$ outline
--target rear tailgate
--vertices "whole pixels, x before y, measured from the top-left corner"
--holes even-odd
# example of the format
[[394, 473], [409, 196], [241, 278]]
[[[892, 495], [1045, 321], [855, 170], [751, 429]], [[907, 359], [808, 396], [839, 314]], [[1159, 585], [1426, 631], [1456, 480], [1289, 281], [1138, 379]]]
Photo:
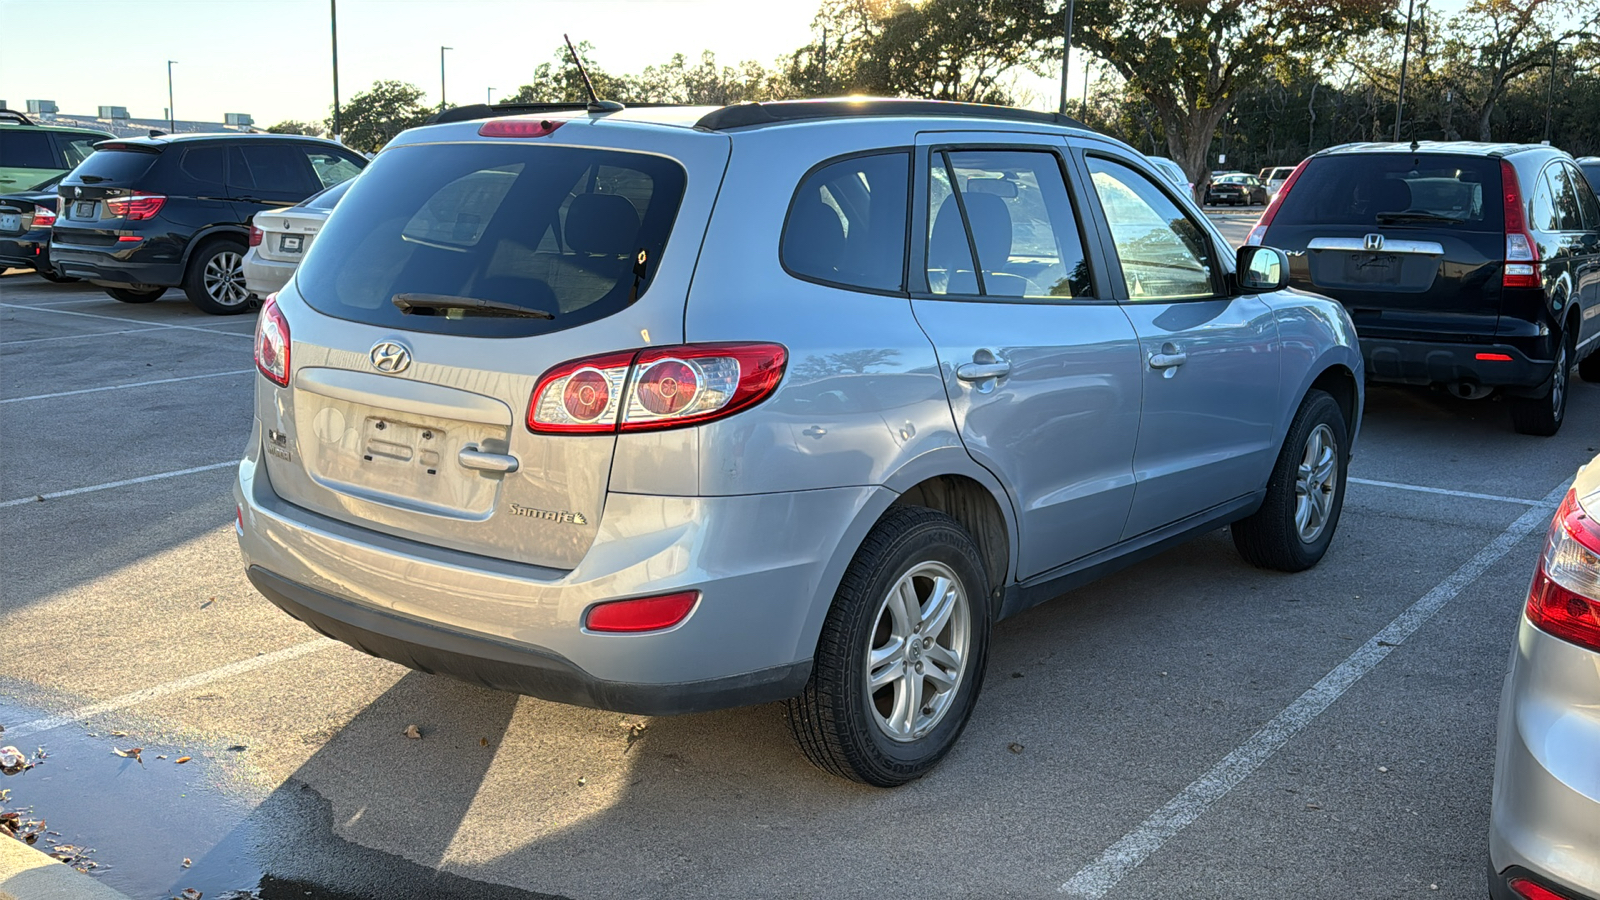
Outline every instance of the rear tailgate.
[[[281, 389], [260, 378], [257, 411], [262, 423], [268, 473], [275, 493], [297, 506], [395, 536], [517, 562], [567, 569], [581, 561], [598, 532], [616, 440], [613, 434], [533, 434], [526, 425], [529, 401], [541, 374], [566, 360], [682, 341], [684, 298], [729, 151], [728, 137], [681, 129], [579, 120], [568, 122], [555, 135], [536, 139], [481, 139], [475, 122], [429, 128], [413, 143], [387, 147], [344, 197], [279, 301], [292, 337], [290, 387]], [[554, 318], [494, 317], [450, 311], [402, 313], [391, 300], [399, 294], [482, 299], [547, 312]]]
[[117, 230], [125, 220], [106, 202], [127, 197], [134, 192], [134, 188], [161, 156], [160, 146], [109, 143], [104, 144], [61, 181], [58, 190], [60, 199], [54, 240], [60, 243], [88, 246], [116, 244]]
[[1500, 274], [1505, 246], [1500, 198], [1500, 167], [1497, 159], [1459, 154], [1364, 153], [1330, 155], [1311, 159], [1270, 224], [1263, 243], [1291, 252], [1291, 284], [1342, 301], [1363, 336], [1403, 339], [1453, 335], [1465, 339], [1495, 335], [1501, 300]]
[[262, 231], [262, 239], [256, 250], [261, 258], [276, 262], [298, 263], [309, 249], [315, 237], [327, 219], [327, 211], [311, 210], [298, 207], [284, 210], [269, 210], [256, 214], [252, 220], [253, 226]]

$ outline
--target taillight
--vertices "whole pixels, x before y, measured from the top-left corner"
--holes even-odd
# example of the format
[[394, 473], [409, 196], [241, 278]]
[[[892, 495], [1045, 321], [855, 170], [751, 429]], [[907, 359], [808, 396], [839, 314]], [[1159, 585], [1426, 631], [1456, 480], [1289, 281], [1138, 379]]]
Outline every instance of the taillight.
[[1515, 169], [1511, 162], [1503, 159], [1501, 163], [1504, 226], [1505, 236], [1505, 261], [1501, 286], [1509, 288], [1539, 288], [1542, 284], [1539, 274], [1537, 249], [1527, 228], [1519, 182]]
[[1577, 503], [1575, 491], [1569, 491], [1554, 516], [1548, 534], [1546, 546], [1530, 588], [1526, 611], [1529, 620], [1547, 633], [1592, 650], [1600, 651], [1600, 523], [1588, 516]]
[[564, 120], [495, 119], [482, 125], [478, 133], [482, 136], [492, 137], [535, 138], [546, 136], [552, 133], [564, 124]]
[[108, 212], [114, 217], [137, 221], [152, 218], [160, 211], [166, 199], [164, 195], [147, 194], [133, 191], [128, 197], [106, 199], [105, 204]]
[[777, 344], [724, 343], [684, 345], [613, 354], [570, 361], [550, 370], [541, 378], [530, 400], [526, 424], [531, 431], [546, 433], [599, 433], [653, 430], [693, 425], [730, 415], [761, 402], [775, 390], [785, 370], [787, 351]]
[[255, 339], [255, 362], [261, 374], [280, 387], [288, 387], [290, 364], [290, 330], [276, 302], [276, 293], [268, 296], [259, 314]]
[[35, 208], [32, 225], [36, 228], [43, 228], [52, 227], [55, 223], [57, 219], [56, 213], [47, 207], [39, 206]]
[[261, 245], [264, 235], [263, 231], [252, 224], [249, 229], [248, 246], [252, 247], [256, 247]]
[[1260, 246], [1270, 225], [1278, 211], [1308, 163], [1308, 159], [1302, 161], [1289, 176], [1263, 212], [1258, 222], [1251, 230], [1245, 243], [1248, 246]]
[[698, 590], [666, 595], [600, 603], [590, 607], [585, 616], [584, 627], [592, 631], [620, 633], [632, 633], [661, 630], [676, 625], [685, 619], [693, 609], [700, 596]]

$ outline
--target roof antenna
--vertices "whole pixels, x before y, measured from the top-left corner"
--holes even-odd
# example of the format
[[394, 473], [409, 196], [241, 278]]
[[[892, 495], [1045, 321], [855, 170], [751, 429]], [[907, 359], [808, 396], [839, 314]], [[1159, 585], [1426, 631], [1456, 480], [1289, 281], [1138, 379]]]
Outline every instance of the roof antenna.
[[568, 35], [564, 34], [563, 37], [573, 61], [579, 72], [585, 84], [590, 99], [586, 110], [591, 113], [599, 113], [620, 111], [626, 107], [620, 102], [600, 99], [597, 94], [589, 76], [584, 68], [583, 64]]

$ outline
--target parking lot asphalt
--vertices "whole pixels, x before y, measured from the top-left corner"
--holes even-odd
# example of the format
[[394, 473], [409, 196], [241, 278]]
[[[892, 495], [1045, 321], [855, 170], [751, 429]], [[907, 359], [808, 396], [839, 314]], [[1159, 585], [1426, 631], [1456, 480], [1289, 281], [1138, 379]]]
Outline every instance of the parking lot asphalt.
[[[45, 753], [37, 768], [0, 781], [8, 806], [48, 820], [52, 840], [95, 849], [101, 880], [140, 900], [197, 888], [207, 896], [362, 898], [1011, 896], [1143, 898], [1482, 897], [1497, 698], [1508, 650], [1554, 497], [1600, 446], [1600, 386], [1574, 381], [1566, 427], [1553, 439], [1514, 435], [1503, 404], [1386, 387], [1371, 388], [1343, 519], [1328, 557], [1312, 571], [1290, 576], [1247, 567], [1223, 529], [999, 625], [977, 714], [954, 751], [930, 777], [892, 792], [845, 783], [811, 768], [790, 744], [776, 706], [653, 719], [560, 706], [409, 671], [320, 638], [267, 603], [245, 580], [232, 532], [232, 468], [249, 430], [251, 319], [199, 315], [175, 290], [154, 305], [121, 305], [94, 288], [0, 276], [0, 691], [0, 742]], [[1255, 217], [1219, 217], [1236, 242]]]

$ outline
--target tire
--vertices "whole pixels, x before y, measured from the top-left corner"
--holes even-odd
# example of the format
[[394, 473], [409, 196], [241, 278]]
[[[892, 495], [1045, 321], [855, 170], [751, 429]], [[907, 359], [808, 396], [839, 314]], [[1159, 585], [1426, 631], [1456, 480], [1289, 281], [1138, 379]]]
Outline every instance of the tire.
[[1348, 428], [1338, 403], [1328, 393], [1313, 389], [1306, 394], [1295, 416], [1270, 477], [1264, 502], [1258, 512], [1232, 525], [1231, 532], [1237, 550], [1244, 559], [1257, 567], [1287, 572], [1300, 572], [1317, 564], [1330, 546], [1342, 511], [1348, 463]]
[[1569, 382], [1572, 357], [1570, 346], [1573, 338], [1569, 337], [1559, 346], [1556, 364], [1546, 391], [1538, 397], [1509, 398], [1513, 427], [1516, 433], [1535, 436], [1553, 436], [1558, 432], [1564, 419], [1565, 408], [1570, 390]]
[[166, 291], [166, 287], [154, 287], [145, 289], [123, 288], [104, 288], [105, 292], [114, 299], [122, 302], [139, 304], [152, 302], [161, 297]]
[[210, 239], [192, 254], [181, 286], [191, 303], [204, 312], [214, 315], [232, 315], [247, 312], [251, 307], [251, 296], [245, 284], [242, 265], [247, 249], [243, 242], [230, 238]]
[[[817, 767], [840, 777], [884, 788], [905, 784], [929, 772], [951, 749], [967, 723], [979, 693], [985, 667], [991, 615], [984, 566], [976, 545], [958, 523], [941, 512], [919, 507], [893, 507], [872, 529], [847, 569], [822, 629], [810, 679], [800, 695], [786, 702], [785, 716], [798, 747]], [[872, 655], [881, 655], [876, 672], [887, 673], [899, 666], [900, 677], [888, 677], [875, 693], [869, 693]], [[951, 600], [942, 612], [931, 603], [941, 578], [952, 589], [941, 592]], [[902, 587], [909, 585], [921, 621], [912, 624]], [[918, 709], [901, 713], [901, 703], [915, 690]], [[932, 672], [941, 672], [947, 685], [941, 690]], [[898, 637], [901, 649], [884, 655]], [[920, 667], [911, 678], [905, 677], [911, 664]], [[903, 638], [921, 634], [921, 644]], [[924, 622], [936, 621], [924, 634]]]

